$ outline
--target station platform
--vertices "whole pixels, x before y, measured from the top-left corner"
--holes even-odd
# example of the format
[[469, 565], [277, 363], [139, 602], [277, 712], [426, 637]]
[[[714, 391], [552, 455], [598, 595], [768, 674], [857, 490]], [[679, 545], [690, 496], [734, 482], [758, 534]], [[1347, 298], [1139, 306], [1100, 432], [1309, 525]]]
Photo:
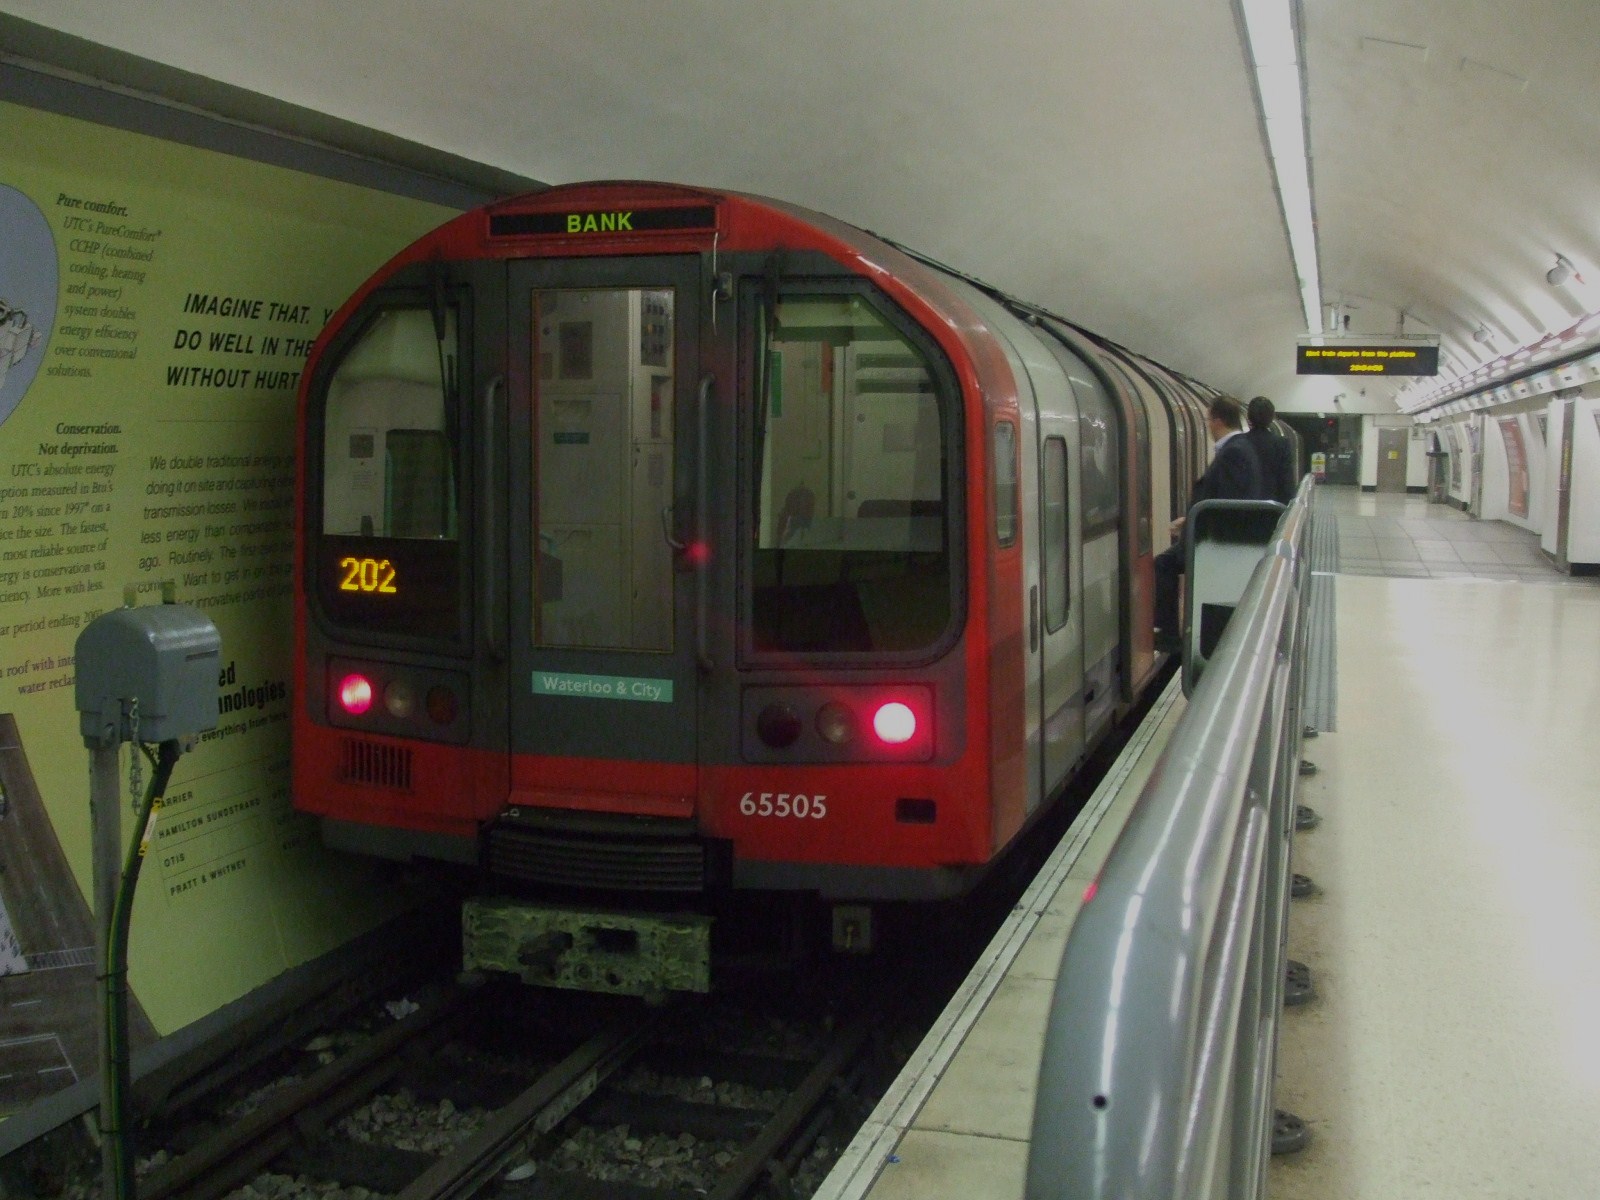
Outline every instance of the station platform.
[[[1547, 566], [1531, 533], [1414, 498], [1319, 487], [1316, 511], [1336, 517], [1341, 545], [1334, 591], [1338, 676], [1326, 734], [1304, 745], [1318, 772], [1302, 780], [1298, 799], [1322, 818], [1294, 841], [1294, 871], [1311, 876], [1319, 891], [1291, 905], [1289, 955], [1311, 966], [1317, 995], [1283, 1014], [1276, 1105], [1303, 1118], [1313, 1134], [1308, 1150], [1273, 1160], [1267, 1192], [1275, 1200], [1442, 1196], [1591, 1196], [1600, 1165], [1600, 1027], [1600, 807], [1592, 803], [1600, 761], [1600, 579], [1572, 579]], [[1042, 1039], [1061, 952], [1076, 914], [1185, 706], [1175, 683], [1162, 697], [991, 947], [816, 1196], [830, 1200], [1016, 1200], [1023, 1196]]]
[[1481, 522], [1425, 500], [1322, 489], [1317, 500], [1339, 516], [1341, 558], [1337, 585], [1338, 732], [1306, 743], [1304, 754], [1320, 768], [1299, 793], [1323, 820], [1294, 841], [1295, 871], [1311, 876], [1320, 892], [1291, 906], [1289, 954], [1312, 967], [1317, 995], [1308, 1005], [1287, 1010], [1281, 1025], [1277, 1103], [1308, 1121], [1313, 1137], [1306, 1151], [1274, 1160], [1269, 1193], [1273, 1200], [1344, 1200], [1359, 1197], [1591, 1197], [1600, 1171], [1600, 808], [1600, 578], [1567, 578], [1538, 555], [1535, 535], [1502, 522]]
[[1174, 677], [961, 988], [813, 1200], [1014, 1200], [1023, 1196], [1040, 1058], [1061, 956], [1075, 918], [1184, 709], [1180, 680]]

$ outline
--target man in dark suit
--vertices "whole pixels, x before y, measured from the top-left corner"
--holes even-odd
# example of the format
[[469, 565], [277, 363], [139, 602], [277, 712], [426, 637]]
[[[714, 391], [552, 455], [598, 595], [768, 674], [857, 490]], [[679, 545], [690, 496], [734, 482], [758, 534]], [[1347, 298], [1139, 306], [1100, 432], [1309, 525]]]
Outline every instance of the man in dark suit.
[[[1220, 395], [1208, 406], [1207, 425], [1214, 442], [1213, 462], [1195, 484], [1190, 506], [1209, 499], [1265, 499], [1260, 465], [1242, 431], [1243, 411], [1237, 400]], [[1171, 524], [1172, 546], [1155, 556], [1155, 649], [1161, 653], [1179, 653], [1181, 649], [1178, 614], [1178, 580], [1185, 570], [1185, 551], [1182, 533], [1187, 517], [1181, 517]]]
[[1258, 460], [1262, 473], [1263, 497], [1287, 505], [1293, 501], [1297, 485], [1293, 463], [1292, 449], [1288, 440], [1274, 432], [1271, 427], [1275, 418], [1275, 409], [1271, 401], [1258, 395], [1249, 402], [1247, 412], [1249, 428], [1246, 437]]

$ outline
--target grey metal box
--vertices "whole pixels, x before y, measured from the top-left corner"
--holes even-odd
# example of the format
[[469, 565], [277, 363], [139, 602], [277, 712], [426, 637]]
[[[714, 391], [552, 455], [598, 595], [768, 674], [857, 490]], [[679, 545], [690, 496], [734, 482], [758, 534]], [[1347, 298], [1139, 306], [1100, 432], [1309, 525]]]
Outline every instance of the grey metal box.
[[[162, 604], [113, 610], [98, 617], [83, 630], [76, 642], [76, 706], [80, 713], [80, 728], [86, 742], [128, 741], [159, 742], [195, 734], [217, 726], [220, 665], [220, 637], [214, 623], [199, 610], [189, 605]], [[129, 702], [137, 699], [138, 729], [133, 730]]]

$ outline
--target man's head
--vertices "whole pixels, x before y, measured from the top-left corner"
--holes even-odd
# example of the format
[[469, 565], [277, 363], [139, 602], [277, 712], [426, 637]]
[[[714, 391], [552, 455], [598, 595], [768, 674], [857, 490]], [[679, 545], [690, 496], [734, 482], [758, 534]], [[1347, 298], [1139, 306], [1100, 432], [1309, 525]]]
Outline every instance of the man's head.
[[1218, 441], [1230, 433], [1240, 431], [1243, 424], [1243, 412], [1237, 400], [1227, 396], [1218, 396], [1209, 403], [1207, 417], [1208, 425], [1213, 441]]
[[1275, 417], [1275, 408], [1271, 401], [1263, 396], [1257, 396], [1250, 400], [1247, 409], [1249, 425], [1253, 429], [1265, 429], [1270, 427]]

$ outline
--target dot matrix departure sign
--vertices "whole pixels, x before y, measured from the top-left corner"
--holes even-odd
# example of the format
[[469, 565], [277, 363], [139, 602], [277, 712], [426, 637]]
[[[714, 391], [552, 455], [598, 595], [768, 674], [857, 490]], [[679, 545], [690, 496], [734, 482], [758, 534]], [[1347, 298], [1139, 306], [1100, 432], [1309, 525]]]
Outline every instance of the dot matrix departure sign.
[[1298, 345], [1297, 350], [1296, 372], [1302, 375], [1378, 375], [1430, 376], [1438, 374], [1438, 349], [1436, 345], [1422, 344], [1332, 343], [1323, 345]]

